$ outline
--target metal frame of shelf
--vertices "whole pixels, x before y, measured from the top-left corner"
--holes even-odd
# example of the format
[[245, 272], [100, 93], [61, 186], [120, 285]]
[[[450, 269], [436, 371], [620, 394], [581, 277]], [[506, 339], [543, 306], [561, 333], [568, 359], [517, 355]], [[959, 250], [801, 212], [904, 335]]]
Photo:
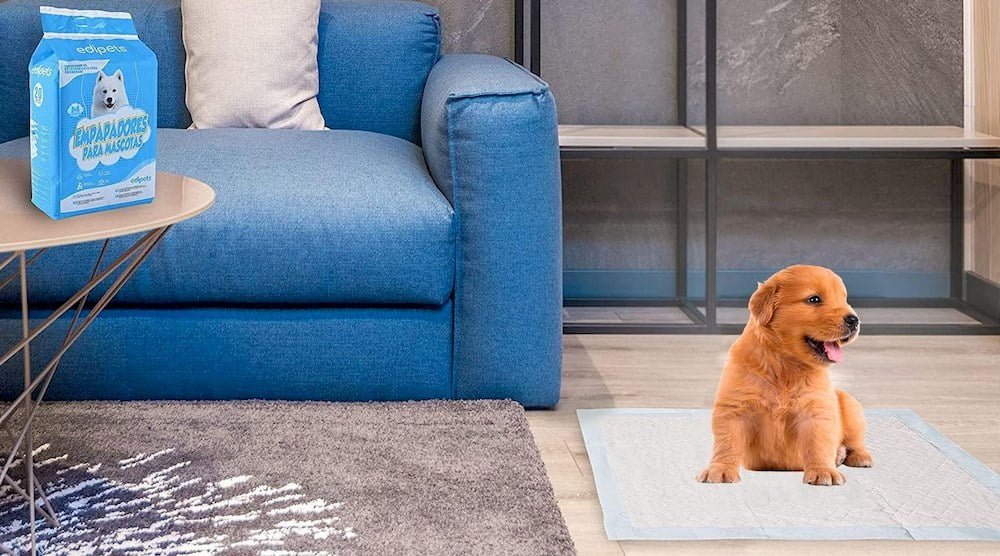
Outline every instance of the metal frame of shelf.
[[[674, 298], [656, 300], [600, 299], [565, 299], [564, 306], [632, 306], [677, 307], [692, 320], [690, 324], [662, 323], [565, 323], [565, 333], [673, 333], [678, 334], [739, 333], [744, 325], [718, 323], [717, 307], [746, 306], [746, 299], [717, 299], [717, 246], [718, 162], [725, 159], [834, 159], [851, 160], [874, 159], [937, 159], [950, 161], [950, 296], [942, 299], [914, 299], [874, 298], [860, 299], [853, 303], [857, 307], [876, 307], [951, 308], [979, 321], [981, 325], [953, 324], [869, 324], [864, 327], [868, 334], [1000, 334], [1000, 322], [966, 302], [964, 256], [964, 161], [972, 159], [1000, 159], [1000, 147], [982, 148], [853, 148], [831, 149], [797, 148], [720, 148], [717, 103], [717, 32], [718, 0], [705, 0], [705, 119], [703, 148], [655, 147], [562, 147], [562, 159], [678, 159], [677, 169], [676, 294]], [[689, 224], [687, 164], [679, 161], [704, 160], [705, 173], [705, 299], [689, 299], [687, 249]], [[526, 46], [530, 57], [528, 69], [541, 77], [541, 0], [515, 0], [515, 61], [523, 64]], [[687, 127], [688, 47], [687, 0], [677, 1], [677, 88], [676, 92], [678, 124]]]

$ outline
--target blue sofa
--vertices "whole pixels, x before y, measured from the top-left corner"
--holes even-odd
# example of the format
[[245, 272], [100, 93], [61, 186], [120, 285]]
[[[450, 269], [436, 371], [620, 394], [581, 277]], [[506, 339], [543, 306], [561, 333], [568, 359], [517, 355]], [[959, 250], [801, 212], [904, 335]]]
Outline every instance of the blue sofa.
[[[441, 28], [437, 10], [419, 3], [400, 1], [323, 1], [319, 29], [320, 105], [330, 131], [235, 129], [187, 130], [191, 119], [184, 102], [184, 61], [179, 0], [89, 0], [86, 7], [131, 12], [142, 39], [159, 58], [159, 170], [196, 177], [217, 189], [218, 202], [207, 214], [176, 227], [116, 300], [64, 359], [49, 392], [49, 399], [198, 399], [395, 400], [441, 398], [512, 398], [529, 407], [552, 407], [559, 399], [561, 363], [561, 199], [555, 104], [547, 85], [511, 61], [483, 55], [440, 55]], [[5, 45], [0, 66], [0, 158], [28, 157], [27, 63], [40, 37], [38, 5], [77, 6], [68, 0], [0, 0], [0, 33]], [[40, 258], [28, 285], [35, 304], [58, 304], [84, 283], [99, 244], [53, 249]], [[10, 345], [20, 331], [15, 311], [16, 287], [0, 292], [0, 346]], [[18, 388], [19, 372], [3, 371], [0, 394], [9, 397]], [[51, 352], [60, 334], [48, 333], [35, 352]]]

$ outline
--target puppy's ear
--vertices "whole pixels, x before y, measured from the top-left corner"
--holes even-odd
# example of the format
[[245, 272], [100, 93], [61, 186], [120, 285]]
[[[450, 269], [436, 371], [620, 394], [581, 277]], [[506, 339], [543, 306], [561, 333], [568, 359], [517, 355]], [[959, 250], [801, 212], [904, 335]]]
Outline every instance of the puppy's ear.
[[106, 74], [102, 71], [99, 70], [98, 77], [97, 75], [97, 80], [98, 82], [103, 81], [103, 80], [106, 76]]
[[758, 283], [757, 289], [750, 299], [749, 305], [750, 313], [762, 326], [766, 326], [771, 322], [779, 300], [780, 285], [776, 280], [772, 279], [764, 283]]
[[123, 74], [121, 70], [119, 69], [120, 70], [116, 70], [116, 71], [113, 75], [116, 79], [123, 82]]

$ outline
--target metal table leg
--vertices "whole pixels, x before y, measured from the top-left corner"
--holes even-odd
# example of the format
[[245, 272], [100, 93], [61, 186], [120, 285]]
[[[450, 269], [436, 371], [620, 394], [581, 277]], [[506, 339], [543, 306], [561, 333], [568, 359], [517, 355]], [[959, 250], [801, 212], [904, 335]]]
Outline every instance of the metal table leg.
[[[0, 289], [15, 281], [19, 281], [22, 330], [21, 340], [0, 357], [0, 367], [18, 353], [22, 353], [24, 387], [22, 392], [6, 409], [0, 417], [0, 426], [10, 438], [11, 446], [0, 473], [0, 480], [27, 501], [30, 555], [36, 553], [37, 529], [36, 516], [39, 512], [53, 528], [60, 525], [58, 518], [34, 472], [34, 441], [32, 427], [33, 420], [62, 357], [118, 293], [162, 239], [171, 226], [167, 226], [151, 231], [138, 240], [105, 269], [101, 270], [110, 240], [105, 240], [95, 262], [88, 282], [75, 294], [34, 329], [30, 328], [27, 269], [41, 254], [41, 250], [29, 258], [25, 251], [19, 251], [0, 261], [0, 271], [16, 260], [18, 269], [12, 276], [0, 281]], [[30, 345], [34, 339], [75, 305], [75, 311], [62, 344], [50, 362], [37, 375], [33, 372]], [[108, 287], [80, 323], [90, 293], [124, 266]], [[24, 475], [23, 484], [8, 475], [18, 455], [23, 455]], [[23, 415], [19, 428], [13, 427], [14, 418], [20, 411]], [[0, 545], [0, 552], [15, 554], [9, 546]]]

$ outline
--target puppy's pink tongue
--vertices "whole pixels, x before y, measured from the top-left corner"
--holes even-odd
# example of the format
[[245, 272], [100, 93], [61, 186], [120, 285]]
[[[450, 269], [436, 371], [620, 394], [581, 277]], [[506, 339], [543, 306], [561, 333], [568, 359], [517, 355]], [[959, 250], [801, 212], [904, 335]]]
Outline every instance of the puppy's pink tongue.
[[844, 360], [844, 354], [841, 346], [835, 342], [824, 342], [823, 346], [828, 359], [835, 363], [838, 363]]

